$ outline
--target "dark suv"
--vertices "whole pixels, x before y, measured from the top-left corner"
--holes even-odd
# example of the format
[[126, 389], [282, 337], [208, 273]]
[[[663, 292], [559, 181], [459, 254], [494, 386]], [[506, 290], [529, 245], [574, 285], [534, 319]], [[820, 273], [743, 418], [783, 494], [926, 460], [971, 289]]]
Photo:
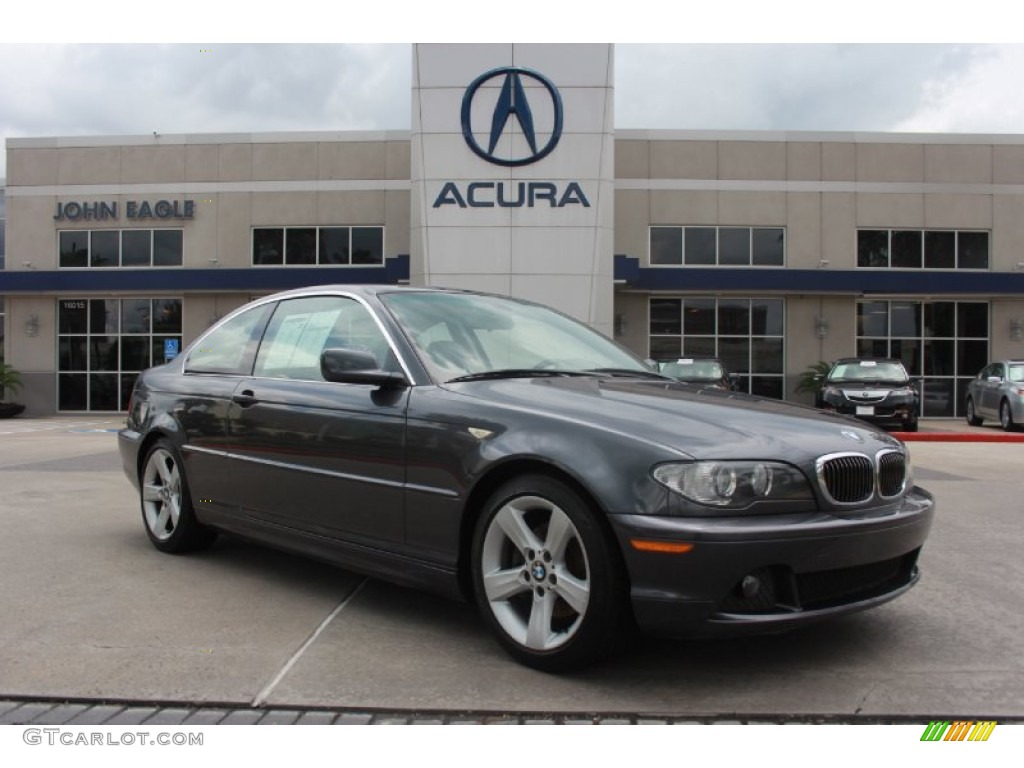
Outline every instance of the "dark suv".
[[920, 407], [920, 395], [915, 384], [910, 378], [901, 361], [896, 359], [877, 359], [843, 358], [836, 361], [822, 382], [818, 392], [816, 406], [882, 425], [892, 425], [909, 432], [917, 432]]

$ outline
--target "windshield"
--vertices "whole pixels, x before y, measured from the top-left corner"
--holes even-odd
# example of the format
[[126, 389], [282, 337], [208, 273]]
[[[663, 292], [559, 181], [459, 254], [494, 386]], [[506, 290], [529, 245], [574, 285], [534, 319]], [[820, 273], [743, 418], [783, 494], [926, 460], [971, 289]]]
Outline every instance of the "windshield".
[[883, 381], [904, 382], [908, 381], [908, 376], [902, 364], [895, 362], [873, 361], [856, 361], [847, 363], [838, 363], [833, 369], [828, 378], [831, 382], [848, 381], [864, 382], [875, 381]]
[[717, 361], [709, 360], [680, 359], [682, 360], [659, 362], [659, 369], [661, 373], [674, 378], [686, 381], [717, 381], [724, 377], [723, 367]]
[[498, 371], [522, 371], [576, 372], [611, 369], [650, 375], [650, 369], [640, 360], [604, 336], [576, 321], [542, 306], [496, 296], [436, 292], [382, 294], [381, 298], [398, 322], [432, 376], [439, 381]]

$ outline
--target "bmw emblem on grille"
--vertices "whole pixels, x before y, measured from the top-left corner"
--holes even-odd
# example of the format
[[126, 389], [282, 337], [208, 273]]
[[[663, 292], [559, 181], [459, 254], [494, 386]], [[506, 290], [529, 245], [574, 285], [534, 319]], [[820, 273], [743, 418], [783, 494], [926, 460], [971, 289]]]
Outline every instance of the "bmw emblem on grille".
[[859, 443], [863, 441], [862, 437], [858, 434], [852, 431], [848, 430], [841, 430], [840, 434], [845, 437]]

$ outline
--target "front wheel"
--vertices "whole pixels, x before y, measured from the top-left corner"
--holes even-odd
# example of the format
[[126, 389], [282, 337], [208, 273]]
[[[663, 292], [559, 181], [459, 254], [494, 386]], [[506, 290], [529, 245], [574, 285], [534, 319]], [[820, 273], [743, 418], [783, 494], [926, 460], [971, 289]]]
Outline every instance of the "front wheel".
[[983, 423], [983, 419], [977, 416], [974, 404], [972, 398], [968, 398], [966, 402], [966, 421], [971, 426], [981, 426]]
[[200, 524], [194, 514], [183, 466], [177, 451], [169, 441], [161, 439], [153, 445], [146, 456], [140, 476], [140, 490], [142, 514], [149, 540], [160, 552], [177, 553], [201, 549], [210, 545], [216, 537], [216, 533]]
[[628, 589], [620, 556], [590, 505], [566, 484], [546, 476], [526, 476], [506, 484], [492, 496], [476, 528], [472, 554], [474, 589], [478, 606], [499, 641], [517, 661], [546, 672], [567, 672], [585, 667], [612, 653], [621, 639], [628, 620]]
[[1008, 432], [1014, 431], [1018, 428], [1014, 421], [1009, 402], [1006, 399], [1001, 402], [999, 414], [1001, 427]]

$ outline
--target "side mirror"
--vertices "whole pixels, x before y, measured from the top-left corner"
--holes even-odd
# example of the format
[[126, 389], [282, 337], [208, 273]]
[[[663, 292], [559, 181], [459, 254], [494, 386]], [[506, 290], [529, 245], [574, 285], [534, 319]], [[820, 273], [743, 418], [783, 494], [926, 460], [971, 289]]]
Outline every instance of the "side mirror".
[[381, 370], [375, 355], [367, 351], [344, 348], [332, 348], [323, 350], [320, 359], [321, 374], [326, 381], [340, 383], [365, 384], [383, 387], [403, 387], [408, 385], [406, 378], [400, 373]]
[[998, 376], [989, 376], [987, 379], [988, 382], [995, 383], [999, 383], [1002, 379]]

